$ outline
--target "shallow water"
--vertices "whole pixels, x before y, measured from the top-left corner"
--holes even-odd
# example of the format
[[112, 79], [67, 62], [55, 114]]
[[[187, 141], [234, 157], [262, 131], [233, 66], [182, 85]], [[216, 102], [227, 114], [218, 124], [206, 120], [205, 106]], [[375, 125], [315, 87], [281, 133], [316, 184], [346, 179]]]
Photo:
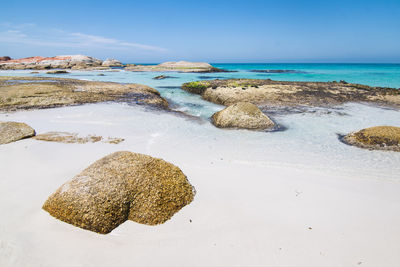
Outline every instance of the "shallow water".
[[[400, 64], [214, 64], [214, 66], [236, 72], [222, 73], [187, 73], [153, 72], [105, 71], [71, 71], [67, 74], [59, 75], [52, 75], [46, 74], [46, 71], [41, 71], [37, 74], [32, 74], [30, 70], [12, 71], [0, 71], [0, 75], [44, 77], [56, 77], [71, 78], [102, 81], [110, 81], [124, 83], [140, 83], [156, 88], [172, 105], [174, 109], [207, 119], [215, 112], [223, 107], [202, 100], [199, 96], [188, 93], [180, 89], [181, 85], [186, 82], [199, 80], [233, 78], [245, 78], [266, 79], [290, 81], [335, 81], [345, 80], [349, 82], [365, 84], [372, 86], [376, 86], [400, 88]], [[251, 70], [264, 70], [294, 70], [294, 73], [259, 73], [251, 72]], [[172, 76], [175, 78], [170, 78], [159, 80], [152, 79], [160, 75]], [[97, 76], [102, 73], [106, 76]]]
[[[342, 80], [379, 86], [400, 86], [400, 65], [379, 65], [309, 64], [216, 64], [217, 67], [238, 71], [239, 72], [202, 74], [194, 73], [160, 73], [120, 71], [116, 72], [98, 71], [72, 71], [62, 77], [102, 81], [111, 81], [123, 83], [139, 83], [148, 85], [159, 90], [163, 97], [167, 98], [173, 108], [200, 117], [204, 123], [190, 122], [181, 117], [172, 119], [168, 116], [158, 123], [156, 134], [162, 136], [167, 132], [176, 134], [174, 128], [187, 133], [184, 138], [194, 135], [196, 139], [188, 138], [194, 142], [218, 139], [218, 147], [224, 146], [232, 159], [252, 164], [278, 162], [288, 164], [299, 164], [308, 168], [330, 168], [380, 178], [400, 178], [400, 153], [364, 150], [346, 145], [339, 141], [338, 134], [344, 134], [364, 128], [379, 125], [387, 125], [400, 126], [399, 111], [358, 104], [349, 104], [330, 109], [316, 108], [307, 113], [292, 114], [279, 111], [271, 111], [272, 118], [287, 130], [269, 133], [261, 132], [222, 130], [213, 127], [208, 120], [213, 113], [224, 107], [202, 100], [200, 96], [188, 93], [180, 89], [182, 83], [203, 78], [226, 78], [230, 77], [243, 78], [269, 78], [277, 80], [317, 80], [321, 81]], [[128, 120], [129, 114], [135, 114], [135, 107], [120, 109], [117, 104], [104, 105], [112, 115], [107, 121], [128, 128], [130, 123], [138, 126], [138, 122]], [[277, 69], [296, 70], [303, 73], [286, 73], [262, 74], [248, 71], [252, 69]], [[28, 71], [1, 71], [0, 75], [18, 75], [40, 77], [49, 75], [44, 72], [33, 74]], [[97, 110], [97, 105], [88, 105], [81, 108], [67, 108], [61, 110], [75, 110], [82, 116], [91, 110]], [[94, 115], [84, 120], [89, 124], [98, 123], [101, 127], [105, 127]], [[176, 77], [172, 79], [154, 80], [153, 77], [163, 74]], [[57, 114], [55, 110], [50, 114]], [[98, 76], [101, 72], [104, 76]]]

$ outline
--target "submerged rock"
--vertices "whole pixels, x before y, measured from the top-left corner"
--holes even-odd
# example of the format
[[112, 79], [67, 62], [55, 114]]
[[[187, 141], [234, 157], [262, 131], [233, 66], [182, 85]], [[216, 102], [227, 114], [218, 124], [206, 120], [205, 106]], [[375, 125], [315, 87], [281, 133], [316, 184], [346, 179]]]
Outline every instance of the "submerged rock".
[[99, 233], [105, 234], [110, 232], [119, 225], [127, 220], [149, 225], [155, 225], [163, 223], [169, 219], [183, 207], [193, 200], [195, 191], [185, 176], [179, 168], [163, 160], [140, 154], [124, 151], [113, 153], [97, 161], [60, 187], [57, 191], [48, 198], [42, 207], [51, 215], [63, 221], [82, 228]]
[[35, 135], [35, 130], [28, 125], [24, 123], [14, 122], [0, 122], [0, 144], [5, 144], [20, 140], [26, 138], [31, 137]]
[[342, 139], [345, 143], [363, 148], [374, 150], [387, 150], [396, 151], [400, 152], [400, 127], [388, 126], [377, 126], [360, 130], [360, 131], [348, 134]]
[[222, 128], [233, 128], [256, 129], [261, 130], [271, 128], [275, 126], [274, 122], [267, 116], [261, 112], [259, 108], [253, 104], [246, 102], [239, 102], [228, 107], [223, 110], [216, 113], [212, 116], [212, 121], [215, 126]]
[[152, 79], [158, 80], [170, 78], [176, 78], [171, 76], [159, 75], [161, 76], [157, 76]]
[[270, 69], [266, 70], [250, 70], [250, 72], [265, 73], [304, 73], [304, 72], [293, 70], [281, 70]]
[[65, 74], [70, 73], [64, 70], [54, 70], [52, 71], [47, 71], [46, 74]]

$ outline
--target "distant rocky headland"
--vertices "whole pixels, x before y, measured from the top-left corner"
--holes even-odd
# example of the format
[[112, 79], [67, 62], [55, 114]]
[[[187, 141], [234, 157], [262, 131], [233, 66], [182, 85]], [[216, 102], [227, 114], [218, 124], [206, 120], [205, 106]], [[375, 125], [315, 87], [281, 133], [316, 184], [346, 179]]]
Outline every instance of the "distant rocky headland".
[[213, 67], [213, 66], [208, 63], [200, 62], [195, 62], [180, 61], [176, 62], [167, 62], [156, 65], [126, 65], [125, 70], [141, 72], [161, 72], [170, 71], [174, 72], [195, 73], [202, 73], [225, 72], [229, 72], [229, 71]]
[[108, 59], [104, 61], [91, 57], [83, 55], [64, 55], [66, 56], [44, 57], [39, 56], [17, 59], [12, 59], [9, 57], [4, 57], [0, 58], [0, 69], [7, 70], [16, 70], [31, 69], [36, 70], [59, 69], [104, 69], [112, 67], [121, 67], [122, 63], [116, 60], [112, 59]]
[[189, 62], [185, 61], [173, 62], [167, 62], [156, 65], [149, 65], [123, 64], [119, 61], [115, 59], [108, 59], [103, 61], [89, 56], [81, 55], [62, 55], [64, 56], [46, 57], [39, 56], [17, 59], [13, 59], [7, 56], [0, 57], [0, 70], [23, 70], [27, 69], [36, 70], [62, 69], [83, 70], [106, 70], [115, 67], [123, 68], [126, 70], [140, 72], [160, 72], [169, 71], [174, 72], [197, 73], [228, 72], [228, 71], [214, 67], [208, 63], [200, 62]]

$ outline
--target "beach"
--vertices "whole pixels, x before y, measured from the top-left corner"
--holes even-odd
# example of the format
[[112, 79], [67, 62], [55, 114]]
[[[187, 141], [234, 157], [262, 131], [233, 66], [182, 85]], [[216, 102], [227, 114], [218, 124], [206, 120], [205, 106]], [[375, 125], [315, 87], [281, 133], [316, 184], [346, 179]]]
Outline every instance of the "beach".
[[1, 5], [0, 34], [0, 267], [331, 267], [400, 267], [400, 1], [387, 0], [375, 1], [210, 1], [37, 1], [6, 1]]
[[[194, 266], [396, 266], [399, 261], [398, 248], [400, 230], [399, 171], [400, 155], [395, 152], [365, 150], [340, 143], [337, 134], [377, 124], [398, 125], [398, 111], [360, 104], [346, 104], [338, 110], [283, 115], [273, 118], [281, 124], [289, 127], [284, 132], [256, 132], [245, 130], [222, 130], [214, 127], [206, 120], [195, 120], [135, 105], [115, 103], [101, 103], [70, 107], [16, 112], [0, 114], [0, 120], [27, 122], [39, 133], [50, 131], [65, 131], [125, 138], [124, 142], [115, 145], [102, 143], [76, 144], [64, 144], [27, 139], [1, 146], [2, 177], [1, 184], [1, 209], [4, 215], [1, 225], [1, 266], [112, 266], [157, 266], [161, 265]], [[75, 227], [55, 219], [40, 208], [48, 196], [61, 185], [96, 160], [110, 153], [125, 150], [142, 153], [168, 161], [180, 167], [197, 191], [194, 200], [162, 225], [149, 226], [127, 221], [107, 235], [101, 235]]]

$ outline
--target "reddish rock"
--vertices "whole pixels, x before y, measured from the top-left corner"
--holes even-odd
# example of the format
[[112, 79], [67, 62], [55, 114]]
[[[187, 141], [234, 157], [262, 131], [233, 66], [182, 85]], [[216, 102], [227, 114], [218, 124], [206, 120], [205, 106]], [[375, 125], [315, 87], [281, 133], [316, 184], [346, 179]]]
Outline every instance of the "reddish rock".
[[0, 69], [37, 69], [41, 70], [46, 69], [55, 69], [53, 68], [67, 69], [72, 68], [78, 66], [85, 69], [90, 68], [101, 66], [103, 61], [92, 57], [81, 55], [64, 55], [66, 56], [44, 57], [38, 56], [34, 57], [30, 57], [18, 59], [13, 59], [5, 61], [0, 61]]
[[8, 56], [2, 56], [4, 57], [0, 57], [0, 61], [8, 61], [12, 59]]

